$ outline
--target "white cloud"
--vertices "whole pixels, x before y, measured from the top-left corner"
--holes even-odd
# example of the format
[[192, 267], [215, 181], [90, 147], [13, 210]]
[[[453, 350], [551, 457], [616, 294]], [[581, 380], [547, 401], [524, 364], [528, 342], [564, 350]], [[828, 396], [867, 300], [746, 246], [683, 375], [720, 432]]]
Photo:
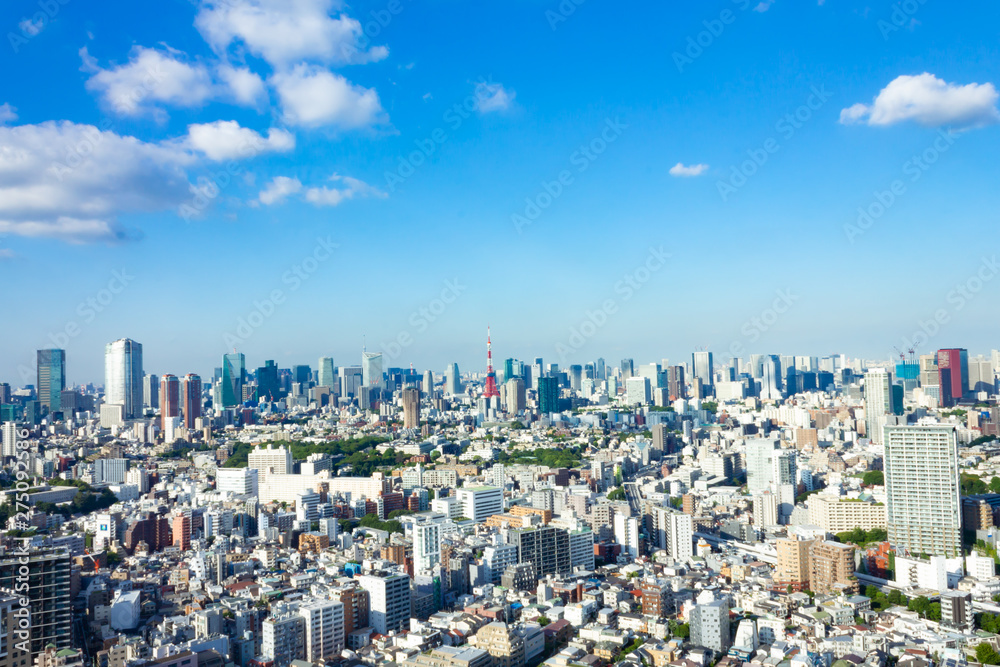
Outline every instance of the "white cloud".
[[266, 152], [285, 152], [295, 149], [295, 139], [292, 134], [284, 130], [273, 128], [269, 130], [267, 138], [250, 129], [241, 127], [236, 121], [217, 121], [212, 123], [189, 125], [186, 145], [214, 161], [251, 158]]
[[476, 85], [474, 93], [476, 100], [476, 106], [480, 113], [488, 113], [498, 111], [503, 111], [509, 109], [513, 103], [516, 96], [516, 92], [507, 90], [502, 84], [489, 82], [481, 82]]
[[196, 26], [206, 40], [219, 52], [225, 52], [233, 43], [242, 43], [248, 51], [266, 60], [275, 68], [284, 68], [301, 61], [315, 61], [330, 64], [363, 63], [384, 59], [389, 53], [385, 47], [368, 47], [368, 40], [359, 21], [342, 14], [335, 17], [330, 14], [341, 7], [341, 2], [333, 0], [204, 0], [195, 21]]
[[386, 198], [387, 194], [355, 178], [349, 177], [344, 177], [334, 174], [330, 180], [338, 182], [343, 186], [338, 188], [318, 187], [310, 188], [305, 191], [305, 200], [317, 206], [336, 206], [344, 201], [358, 197], [371, 197]]
[[193, 156], [175, 146], [148, 143], [88, 125], [51, 121], [42, 124], [0, 128], [0, 233], [37, 237], [50, 237], [72, 242], [112, 241], [126, 239], [133, 235], [116, 220], [120, 214], [176, 209], [190, 197], [190, 186], [184, 169], [194, 161]]
[[865, 122], [873, 126], [885, 126], [906, 121], [913, 121], [929, 127], [950, 126], [956, 128], [968, 128], [982, 126], [1000, 121], [1000, 113], [997, 109], [998, 93], [992, 83], [959, 85], [948, 83], [926, 72], [915, 76], [902, 75], [890, 82], [875, 98], [871, 106], [859, 103], [842, 110], [839, 122], [846, 124]]
[[775, 0], [764, 0], [754, 7], [754, 11], [761, 13], [766, 12], [773, 5]]
[[264, 205], [270, 205], [282, 202], [286, 198], [291, 195], [299, 193], [302, 189], [302, 184], [298, 179], [280, 176], [274, 179], [260, 191], [257, 202]]
[[105, 103], [119, 113], [130, 115], [137, 115], [149, 112], [153, 108], [153, 102], [188, 108], [200, 106], [213, 96], [213, 83], [207, 68], [199, 64], [190, 64], [179, 60], [180, 52], [168, 48], [164, 51], [142, 47], [133, 47], [128, 64], [108, 69], [100, 68], [84, 47], [80, 52], [84, 64], [82, 69], [92, 74], [86, 85], [88, 89], [102, 95]]
[[41, 19], [35, 20], [24, 18], [18, 25], [19, 28], [24, 35], [31, 37], [38, 35], [44, 27], [45, 21]]
[[18, 116], [15, 108], [8, 103], [0, 104], [0, 125], [16, 120]]
[[343, 77], [327, 70], [300, 64], [290, 71], [276, 74], [270, 79], [281, 102], [284, 120], [289, 124], [308, 127], [333, 126], [347, 129], [363, 127], [384, 122], [386, 118], [376, 91], [352, 84]]
[[266, 98], [267, 93], [265, 85], [261, 77], [247, 68], [236, 68], [226, 64], [217, 67], [217, 74], [222, 83], [226, 86], [232, 98], [239, 104], [246, 106], [256, 106]]
[[706, 164], [698, 164], [687, 166], [680, 162], [679, 162], [669, 170], [669, 174], [676, 177], [693, 177], [698, 176], [705, 172], [710, 166]]

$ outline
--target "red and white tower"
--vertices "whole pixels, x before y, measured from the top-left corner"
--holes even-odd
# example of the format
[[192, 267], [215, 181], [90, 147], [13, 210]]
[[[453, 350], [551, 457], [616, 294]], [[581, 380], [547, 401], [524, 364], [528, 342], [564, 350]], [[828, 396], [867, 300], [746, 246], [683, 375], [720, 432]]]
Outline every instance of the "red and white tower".
[[485, 398], [499, 398], [499, 392], [496, 383], [496, 378], [492, 363], [491, 339], [490, 330], [488, 326], [487, 354], [488, 360], [486, 381], [483, 396]]

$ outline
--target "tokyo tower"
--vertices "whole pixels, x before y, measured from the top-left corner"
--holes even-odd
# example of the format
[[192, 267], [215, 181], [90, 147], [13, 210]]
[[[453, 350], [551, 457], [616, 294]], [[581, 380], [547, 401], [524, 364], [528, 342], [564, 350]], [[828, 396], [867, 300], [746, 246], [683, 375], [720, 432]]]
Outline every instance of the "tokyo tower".
[[496, 377], [492, 362], [491, 340], [489, 326], [488, 328], [487, 351], [487, 357], [488, 361], [487, 368], [487, 374], [483, 398], [499, 398], [499, 392], [496, 383]]

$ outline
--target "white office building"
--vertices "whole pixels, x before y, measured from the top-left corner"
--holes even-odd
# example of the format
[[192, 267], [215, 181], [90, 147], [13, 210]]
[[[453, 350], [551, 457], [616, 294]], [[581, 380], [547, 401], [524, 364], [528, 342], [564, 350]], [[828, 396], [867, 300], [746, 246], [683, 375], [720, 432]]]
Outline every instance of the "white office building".
[[456, 496], [461, 506], [463, 516], [478, 523], [484, 521], [489, 517], [503, 512], [503, 496], [501, 488], [485, 486], [465, 487], [457, 490]]
[[258, 469], [249, 468], [218, 468], [216, 475], [217, 490], [222, 493], [229, 493], [235, 495], [248, 495], [257, 496], [259, 492], [258, 481]]
[[866, 431], [867, 437], [877, 444], [884, 444], [882, 429], [885, 424], [886, 418], [891, 412], [891, 377], [885, 368], [872, 368], [864, 375], [864, 402]]
[[345, 629], [344, 604], [333, 600], [315, 600], [299, 607], [298, 612], [305, 620], [304, 635], [305, 659], [315, 664], [328, 659], [338, 659], [345, 646]]
[[428, 569], [441, 562], [441, 524], [427, 521], [413, 524], [413, 559], [414, 573], [421, 572]]
[[358, 577], [359, 585], [369, 592], [369, 624], [380, 634], [387, 634], [392, 631], [401, 631], [409, 628], [410, 610], [410, 579], [406, 574], [392, 573], [369, 574]]

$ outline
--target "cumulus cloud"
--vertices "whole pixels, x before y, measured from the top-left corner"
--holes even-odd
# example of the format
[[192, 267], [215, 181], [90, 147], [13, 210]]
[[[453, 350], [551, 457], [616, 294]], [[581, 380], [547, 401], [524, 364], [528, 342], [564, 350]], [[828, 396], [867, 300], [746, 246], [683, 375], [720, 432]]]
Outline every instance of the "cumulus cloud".
[[775, 0], [764, 0], [754, 7], [754, 11], [761, 13], [766, 12], [773, 5]]
[[485, 82], [481, 82], [476, 85], [474, 93], [476, 98], [476, 106], [479, 112], [483, 114], [493, 112], [508, 110], [512, 105], [516, 96], [516, 91], [508, 91], [501, 83]]
[[261, 190], [258, 196], [257, 203], [265, 205], [271, 205], [282, 202], [289, 196], [301, 192], [302, 188], [302, 183], [298, 179], [288, 177], [280, 176], [275, 178]]
[[295, 149], [295, 139], [292, 134], [284, 130], [273, 128], [269, 130], [266, 138], [253, 130], [241, 127], [237, 121], [218, 121], [211, 123], [189, 125], [186, 146], [203, 154], [210, 160], [219, 161], [250, 158], [268, 152], [285, 152]]
[[261, 77], [247, 68], [237, 68], [224, 63], [217, 68], [217, 75], [221, 82], [228, 90], [229, 94], [234, 101], [241, 105], [248, 106], [256, 106], [267, 97], [266, 87]]
[[270, 80], [276, 91], [282, 106], [283, 119], [289, 124], [308, 127], [331, 126], [347, 129], [364, 127], [385, 122], [385, 115], [375, 89], [368, 89], [352, 84], [342, 76], [321, 68], [300, 64], [290, 71], [275, 74]]
[[902, 75], [893, 80], [878, 94], [870, 105], [857, 103], [841, 111], [840, 122], [844, 124], [866, 123], [872, 126], [886, 126], [906, 121], [913, 121], [924, 126], [935, 127], [948, 126], [960, 129], [977, 127], [998, 122], [1000, 118], [997, 108], [998, 92], [992, 83], [951, 84], [927, 72], [917, 75]]
[[360, 22], [343, 14], [334, 17], [333, 12], [342, 4], [333, 0], [204, 0], [195, 21], [196, 27], [217, 52], [225, 52], [231, 45], [241, 44], [251, 53], [262, 58], [276, 68], [284, 68], [302, 61], [310, 61], [332, 64], [364, 63], [384, 59], [389, 51], [383, 46], [370, 47]]
[[310, 188], [305, 191], [305, 200], [317, 206], [336, 206], [344, 201], [358, 197], [372, 197], [385, 198], [388, 194], [358, 179], [334, 174], [330, 180], [338, 183], [340, 187], [318, 187]]
[[162, 50], [140, 47], [133, 47], [128, 63], [108, 69], [102, 69], [84, 47], [80, 52], [83, 62], [83, 70], [92, 73], [86, 84], [88, 89], [101, 95], [105, 104], [119, 113], [127, 115], [140, 115], [155, 110], [155, 102], [188, 108], [201, 106], [213, 96], [213, 82], [208, 69], [200, 64], [191, 64], [181, 60], [182, 53], [168, 48]]
[[669, 172], [671, 176], [680, 177], [693, 177], [698, 176], [705, 172], [710, 166], [706, 164], [698, 164], [686, 166], [683, 163], [679, 162], [677, 164], [670, 168]]
[[329, 180], [337, 184], [333, 187], [305, 187], [299, 179], [291, 177], [277, 176], [261, 190], [255, 204], [268, 206], [284, 202], [288, 197], [301, 194], [301, 199], [316, 206], [336, 206], [350, 199], [370, 197], [385, 198], [387, 194], [356, 178], [334, 174]]
[[18, 117], [15, 108], [8, 103], [0, 104], [0, 125], [15, 121]]
[[192, 155], [173, 146], [149, 143], [92, 126], [63, 121], [13, 127], [0, 127], [0, 233], [37, 237], [50, 237], [75, 242], [114, 241], [130, 238], [133, 234], [117, 221], [119, 214], [169, 210], [178, 207], [191, 195], [185, 168], [195, 160]]

